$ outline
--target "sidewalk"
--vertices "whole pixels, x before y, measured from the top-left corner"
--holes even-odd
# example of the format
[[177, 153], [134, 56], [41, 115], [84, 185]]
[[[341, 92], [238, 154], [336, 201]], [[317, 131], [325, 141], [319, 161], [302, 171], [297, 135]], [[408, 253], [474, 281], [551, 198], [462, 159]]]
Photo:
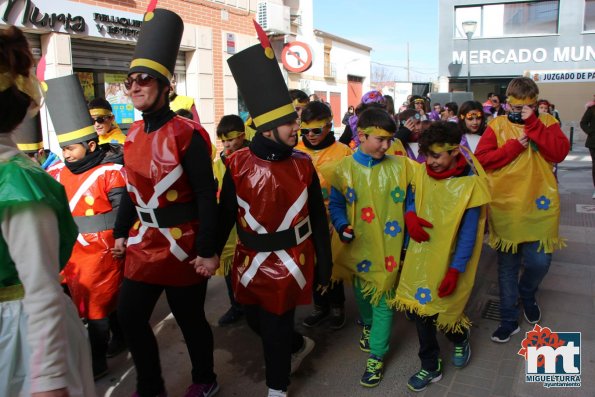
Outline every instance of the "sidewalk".
[[[314, 329], [296, 328], [317, 341], [315, 349], [292, 379], [290, 397], [381, 396], [520, 396], [595, 396], [595, 331], [595, 218], [595, 213], [577, 212], [577, 205], [594, 205], [589, 152], [584, 147], [584, 135], [580, 130], [575, 135], [574, 150], [558, 169], [562, 207], [561, 234], [568, 239], [566, 248], [554, 254], [552, 265], [538, 295], [543, 314], [540, 325], [553, 331], [582, 332], [582, 385], [581, 389], [559, 388], [545, 389], [541, 383], [525, 383], [525, 360], [517, 354], [525, 333], [534, 328], [525, 322], [521, 323], [522, 332], [512, 337], [508, 344], [496, 344], [489, 339], [499, 322], [482, 316], [487, 305], [498, 300], [496, 253], [485, 245], [478, 271], [476, 283], [467, 312], [473, 323], [471, 340], [472, 354], [469, 366], [461, 370], [455, 369], [450, 362], [451, 345], [440, 335], [444, 368], [444, 378], [421, 393], [410, 392], [406, 386], [407, 379], [420, 368], [417, 356], [418, 343], [414, 323], [406, 321], [400, 312], [395, 315], [390, 353], [386, 358], [384, 379], [377, 388], [367, 389], [359, 386], [359, 378], [363, 372], [367, 355], [358, 349], [360, 329], [354, 322], [357, 310], [350, 288], [346, 288], [348, 324], [340, 331], [331, 331], [323, 326]], [[221, 397], [238, 396], [266, 396], [263, 361], [260, 342], [243, 321], [233, 327], [217, 327], [217, 320], [229, 307], [224, 281], [218, 276], [210, 281], [206, 309], [215, 337], [215, 369], [221, 389], [217, 395]], [[161, 362], [170, 397], [182, 396], [190, 381], [188, 356], [181, 334], [162, 297], [154, 315], [155, 330], [161, 350]], [[129, 397], [135, 391], [135, 374], [130, 358], [124, 354], [110, 361], [110, 375], [96, 383], [99, 396]], [[300, 324], [309, 311], [310, 307], [300, 307], [296, 314], [296, 323]]]

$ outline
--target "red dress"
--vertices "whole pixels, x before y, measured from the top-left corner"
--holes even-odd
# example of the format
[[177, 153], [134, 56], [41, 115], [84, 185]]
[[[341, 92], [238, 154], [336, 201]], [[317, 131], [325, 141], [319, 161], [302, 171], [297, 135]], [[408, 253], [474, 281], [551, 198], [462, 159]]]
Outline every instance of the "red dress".
[[[228, 160], [229, 171], [235, 186], [238, 204], [237, 226], [248, 233], [253, 234], [273, 233], [293, 228], [309, 221], [308, 202], [308, 187], [311, 183], [314, 170], [311, 160], [305, 153], [295, 151], [288, 159], [273, 162], [260, 159], [246, 147], [234, 153]], [[293, 247], [272, 252], [258, 252], [248, 247], [239, 238], [237, 246], [232, 271], [232, 278], [236, 300], [242, 304], [256, 304], [275, 314], [282, 314], [300, 304], [310, 304], [315, 256], [314, 245], [310, 238], [305, 238]]]
[[[124, 168], [128, 192], [135, 206], [147, 209], [163, 208], [175, 204], [191, 203], [196, 199], [181, 164], [196, 129], [206, 142], [210, 142], [206, 131], [198, 124], [179, 117], [174, 117], [159, 129], [150, 133], [144, 132], [144, 121], [135, 122], [129, 130], [124, 146]], [[195, 240], [199, 225], [197, 220], [190, 220], [171, 227], [158, 227], [137, 220], [130, 231], [127, 242], [125, 270], [125, 277], [132, 280], [153, 284], [172, 286], [185, 286], [197, 284], [205, 279], [197, 274], [189, 262], [197, 256]]]
[[[68, 286], [73, 300], [78, 310], [80, 317], [92, 320], [106, 318], [116, 307], [118, 292], [122, 279], [123, 262], [113, 257], [111, 251], [114, 246], [113, 225], [111, 229], [94, 232], [84, 232], [79, 234], [70, 258], [66, 266], [63, 270], [63, 275]], [[57, 168], [53, 173], [54, 178], [64, 185], [72, 215], [76, 217], [90, 217], [108, 213], [113, 210], [107, 194], [113, 189], [125, 187], [125, 182], [121, 171], [122, 165], [110, 163], [105, 163], [79, 174], [74, 174], [65, 166]]]

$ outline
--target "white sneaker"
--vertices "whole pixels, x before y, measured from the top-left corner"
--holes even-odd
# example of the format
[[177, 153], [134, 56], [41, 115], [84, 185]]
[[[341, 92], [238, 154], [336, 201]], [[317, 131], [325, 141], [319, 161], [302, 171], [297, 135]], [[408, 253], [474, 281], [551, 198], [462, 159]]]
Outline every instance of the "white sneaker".
[[268, 397], [287, 397], [287, 392], [280, 390], [273, 389], [269, 388], [268, 393]]
[[313, 349], [316, 343], [311, 339], [305, 336], [303, 336], [304, 343], [301, 349], [292, 355], [291, 360], [291, 374], [297, 371], [303, 360]]

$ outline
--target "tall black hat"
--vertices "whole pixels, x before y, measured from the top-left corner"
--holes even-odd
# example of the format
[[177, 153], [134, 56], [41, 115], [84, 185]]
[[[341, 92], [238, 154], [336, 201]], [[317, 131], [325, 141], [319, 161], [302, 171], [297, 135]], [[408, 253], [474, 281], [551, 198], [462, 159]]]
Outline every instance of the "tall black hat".
[[286, 123], [294, 121], [298, 116], [293, 105], [288, 89], [269, 41], [266, 35], [260, 26], [254, 22], [261, 43], [248, 48], [230, 57], [227, 61], [235, 81], [252, 118], [258, 132], [267, 131]]
[[154, 9], [153, 11], [149, 11], [145, 14], [139, 37], [130, 67], [129, 74], [137, 72], [140, 73], [147, 73], [169, 84], [173, 74], [184, 28], [183, 22], [180, 16], [173, 12], [165, 9]]
[[26, 153], [34, 153], [43, 148], [43, 139], [41, 125], [41, 119], [39, 113], [37, 113], [31, 117], [27, 115], [21, 124], [17, 128], [14, 133], [14, 140], [20, 150]]
[[47, 88], [45, 99], [48, 109], [59, 143], [61, 147], [76, 143], [81, 143], [98, 137], [95, 131], [92, 119], [89, 113], [80, 83], [76, 75], [65, 76], [46, 80]]

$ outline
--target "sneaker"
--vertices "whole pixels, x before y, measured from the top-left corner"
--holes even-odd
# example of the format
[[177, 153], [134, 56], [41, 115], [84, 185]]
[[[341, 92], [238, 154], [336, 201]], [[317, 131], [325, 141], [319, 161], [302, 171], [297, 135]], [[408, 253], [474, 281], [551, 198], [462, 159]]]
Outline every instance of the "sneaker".
[[471, 353], [471, 349], [469, 341], [469, 335], [464, 341], [458, 344], [454, 344], [454, 350], [452, 360], [453, 365], [457, 368], [462, 368], [466, 367], [470, 359]]
[[229, 325], [235, 323], [241, 319], [244, 314], [243, 310], [239, 308], [232, 306], [231, 306], [225, 314], [221, 316], [219, 320], [218, 319], [218, 324], [221, 326]]
[[199, 383], [201, 384], [194, 383], [189, 386], [185, 392], [184, 397], [210, 397], [215, 395], [219, 391], [219, 387], [216, 381], [212, 383]]
[[303, 325], [310, 328], [316, 326], [322, 322], [329, 314], [329, 309], [330, 308], [316, 305], [315, 304], [314, 309], [310, 315], [303, 320]]
[[287, 392], [285, 391], [268, 388], [268, 397], [285, 397], [287, 396]]
[[303, 360], [313, 349], [316, 343], [311, 339], [303, 335], [304, 342], [302, 348], [295, 353], [292, 354], [291, 361], [291, 374], [297, 371]]
[[380, 382], [382, 378], [383, 366], [383, 359], [374, 355], [370, 355], [367, 361], [366, 368], [364, 372], [360, 381], [360, 385], [367, 387], [373, 387], [377, 386]]
[[497, 343], [505, 343], [509, 341], [511, 336], [519, 332], [520, 328], [517, 322], [502, 322], [499, 326], [495, 332], [491, 335], [491, 340]]
[[112, 338], [109, 343], [108, 346], [106, 353], [106, 358], [110, 358], [114, 357], [127, 350], [127, 347], [125, 342], [120, 338], [115, 338], [117, 339]]
[[411, 377], [408, 381], [407, 385], [410, 390], [418, 392], [425, 390], [430, 383], [434, 383], [439, 381], [442, 377], [442, 372], [441, 359], [438, 359], [438, 366], [436, 370], [432, 371], [428, 371], [423, 368]]
[[367, 325], [363, 325], [362, 332], [359, 342], [359, 346], [361, 351], [368, 353], [370, 352], [370, 347], [369, 340], [370, 336], [371, 326]]
[[536, 302], [534, 302], [531, 304], [524, 305], [524, 316], [526, 321], [530, 324], [535, 324], [539, 322], [541, 318], [541, 313], [540, 308]]
[[335, 306], [337, 307], [331, 307], [330, 312], [330, 323], [329, 327], [332, 329], [336, 330], [341, 329], [345, 324], [345, 320], [346, 322], [344, 307], [340, 306]]

